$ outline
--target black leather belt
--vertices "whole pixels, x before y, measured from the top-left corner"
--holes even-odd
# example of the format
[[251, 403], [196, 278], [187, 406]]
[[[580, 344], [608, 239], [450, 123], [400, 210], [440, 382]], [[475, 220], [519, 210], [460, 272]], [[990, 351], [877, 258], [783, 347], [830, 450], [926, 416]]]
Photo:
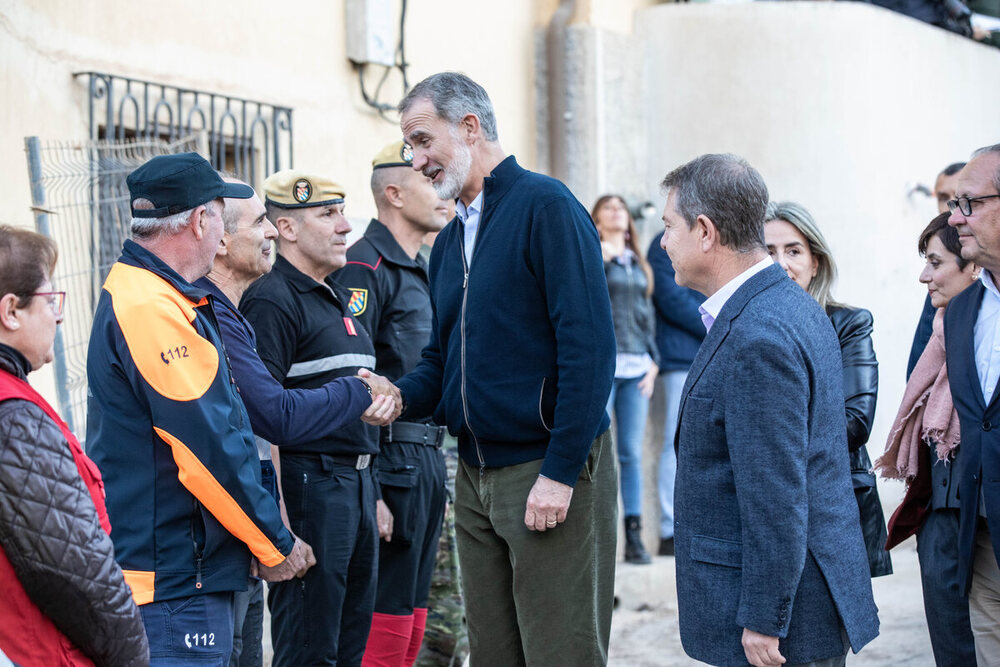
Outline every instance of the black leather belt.
[[447, 428], [433, 424], [405, 422], [395, 422], [380, 429], [380, 442], [385, 443], [409, 443], [433, 447], [440, 447], [443, 442]]

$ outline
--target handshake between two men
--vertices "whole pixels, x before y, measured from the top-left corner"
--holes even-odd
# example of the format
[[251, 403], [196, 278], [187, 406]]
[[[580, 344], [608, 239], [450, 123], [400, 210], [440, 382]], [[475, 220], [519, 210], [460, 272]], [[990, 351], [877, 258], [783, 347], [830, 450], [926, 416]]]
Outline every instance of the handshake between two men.
[[358, 377], [369, 386], [372, 396], [372, 403], [361, 416], [361, 420], [366, 423], [377, 426], [386, 426], [397, 419], [400, 415], [403, 408], [401, 394], [397, 387], [383, 376], [374, 373], [367, 369], [361, 368], [358, 373]]
[[[362, 368], [357, 375], [370, 389], [372, 397], [371, 405], [360, 415], [361, 421], [374, 426], [387, 426], [399, 417], [402, 411], [402, 399], [398, 388], [385, 377]], [[280, 582], [302, 577], [317, 562], [311, 546], [296, 536], [293, 548], [284, 561], [273, 567], [266, 566], [254, 559], [251, 568], [251, 574], [268, 582]], [[393, 522], [392, 514], [383, 501], [378, 500], [377, 516], [380, 538], [391, 541]], [[288, 527], [287, 515], [281, 502], [282, 517]]]

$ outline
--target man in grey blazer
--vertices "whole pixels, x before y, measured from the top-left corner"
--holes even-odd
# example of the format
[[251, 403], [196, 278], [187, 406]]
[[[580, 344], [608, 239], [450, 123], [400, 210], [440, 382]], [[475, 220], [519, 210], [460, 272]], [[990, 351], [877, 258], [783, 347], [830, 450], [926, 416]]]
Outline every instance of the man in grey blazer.
[[828, 318], [816, 302], [769, 259], [762, 235], [768, 191], [759, 173], [741, 158], [731, 155], [704, 155], [670, 172], [661, 183], [667, 194], [662, 245], [675, 267], [677, 283], [707, 295], [700, 310], [708, 332], [692, 365], [682, 395], [675, 445], [678, 452], [675, 539], [680, 632], [685, 651], [693, 658], [716, 665], [844, 665], [848, 647], [858, 650], [878, 635], [879, 624], [849, 471], [839, 343]]

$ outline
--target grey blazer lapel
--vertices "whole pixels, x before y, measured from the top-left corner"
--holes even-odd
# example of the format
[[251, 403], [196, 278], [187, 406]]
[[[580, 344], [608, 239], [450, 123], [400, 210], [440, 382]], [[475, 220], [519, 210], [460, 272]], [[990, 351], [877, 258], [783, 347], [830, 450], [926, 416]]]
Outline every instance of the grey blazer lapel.
[[682, 393], [677, 422], [678, 427], [674, 435], [675, 450], [677, 446], [677, 437], [687, 398], [692, 388], [701, 376], [731, 330], [732, 321], [739, 315], [750, 300], [786, 276], [780, 266], [774, 265], [757, 273], [745, 283], [727, 300], [701, 345], [689, 371]]

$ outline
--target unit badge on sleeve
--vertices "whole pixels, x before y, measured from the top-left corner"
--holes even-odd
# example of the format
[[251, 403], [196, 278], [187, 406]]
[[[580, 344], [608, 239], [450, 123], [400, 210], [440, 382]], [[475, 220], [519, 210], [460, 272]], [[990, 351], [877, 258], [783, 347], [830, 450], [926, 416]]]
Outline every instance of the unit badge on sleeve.
[[352, 315], [356, 317], [361, 315], [366, 310], [368, 297], [368, 289], [358, 288], [349, 288], [351, 291], [351, 296], [348, 303], [348, 308]]

